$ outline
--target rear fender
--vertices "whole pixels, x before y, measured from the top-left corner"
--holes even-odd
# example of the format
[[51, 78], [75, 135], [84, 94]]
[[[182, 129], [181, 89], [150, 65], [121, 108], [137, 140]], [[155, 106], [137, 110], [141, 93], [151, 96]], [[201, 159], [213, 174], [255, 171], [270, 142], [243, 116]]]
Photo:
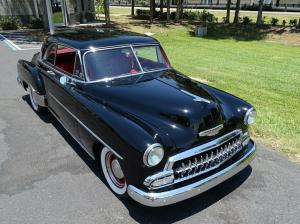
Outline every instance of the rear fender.
[[26, 85], [30, 85], [38, 95], [45, 95], [45, 90], [43, 80], [40, 74], [38, 67], [34, 63], [23, 60], [19, 60], [18, 63], [17, 67], [18, 71], [18, 81], [24, 86], [23, 82], [24, 83], [25, 81]]

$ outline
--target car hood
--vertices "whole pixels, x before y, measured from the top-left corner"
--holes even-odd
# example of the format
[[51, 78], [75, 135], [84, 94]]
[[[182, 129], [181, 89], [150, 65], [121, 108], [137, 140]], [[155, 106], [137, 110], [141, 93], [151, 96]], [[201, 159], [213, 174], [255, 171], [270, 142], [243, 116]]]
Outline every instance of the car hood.
[[120, 113], [126, 114], [137, 119], [142, 122], [155, 128], [158, 132], [162, 132], [170, 138], [174, 142], [176, 146], [181, 148], [190, 147], [200, 141], [210, 137], [200, 137], [199, 132], [215, 127], [223, 123], [224, 127], [220, 134], [227, 129], [227, 118], [221, 101], [206, 89], [205, 86], [186, 77], [173, 70], [164, 71], [149, 73], [139, 76], [135, 76], [119, 79], [113, 81], [93, 83], [89, 89], [90, 93], [98, 100]]

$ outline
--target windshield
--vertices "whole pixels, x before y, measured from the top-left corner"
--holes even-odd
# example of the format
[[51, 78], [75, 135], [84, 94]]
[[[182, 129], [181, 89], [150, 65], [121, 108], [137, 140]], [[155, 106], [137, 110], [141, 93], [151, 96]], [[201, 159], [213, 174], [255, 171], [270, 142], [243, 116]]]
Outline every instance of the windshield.
[[[121, 77], [126, 75], [130, 76], [139, 73], [160, 69], [164, 69], [169, 68], [169, 64], [168, 60], [165, 55], [160, 46], [139, 46], [137, 47], [128, 47], [109, 49], [88, 52], [84, 58], [86, 68], [86, 72], [88, 77], [90, 81], [105, 79], [109, 79], [117, 77]], [[135, 52], [133, 54], [132, 48]]]

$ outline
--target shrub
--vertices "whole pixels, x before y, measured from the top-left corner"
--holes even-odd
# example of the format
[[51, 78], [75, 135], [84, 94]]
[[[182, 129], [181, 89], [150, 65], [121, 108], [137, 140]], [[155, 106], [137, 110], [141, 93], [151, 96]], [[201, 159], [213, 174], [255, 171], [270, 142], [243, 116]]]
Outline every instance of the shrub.
[[183, 19], [192, 20], [196, 20], [198, 16], [198, 13], [194, 11], [185, 11], [183, 14]]
[[0, 27], [4, 30], [14, 30], [18, 29], [19, 25], [19, 22], [17, 18], [15, 17], [7, 16], [9, 17], [3, 17], [0, 22]]
[[279, 20], [280, 19], [276, 18], [272, 17], [271, 20], [271, 25], [275, 26], [276, 25], [278, 24]]
[[38, 18], [33, 18], [30, 22], [28, 26], [29, 28], [34, 29], [42, 29], [44, 27], [42, 19]]
[[150, 11], [149, 10], [137, 9], [136, 12], [135, 18], [140, 19], [145, 19], [145, 20], [149, 19], [150, 15]]
[[206, 22], [214, 22], [215, 20], [215, 16], [211, 13], [204, 9], [203, 11], [198, 13], [198, 20], [199, 20], [205, 23]]
[[244, 16], [242, 20], [242, 23], [245, 24], [249, 24], [253, 21], [247, 16]]
[[283, 26], [286, 26], [286, 20], [283, 20], [282, 23]]
[[289, 25], [293, 26], [297, 26], [297, 19], [292, 19], [289, 21]]

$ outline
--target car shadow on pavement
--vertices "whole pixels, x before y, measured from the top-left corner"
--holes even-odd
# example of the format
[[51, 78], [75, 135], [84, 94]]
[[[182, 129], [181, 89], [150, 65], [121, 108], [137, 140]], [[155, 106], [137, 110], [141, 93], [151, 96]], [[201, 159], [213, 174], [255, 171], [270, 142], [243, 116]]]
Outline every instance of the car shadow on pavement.
[[[209, 207], [234, 191], [245, 182], [252, 172], [251, 166], [247, 166], [244, 170], [224, 182], [213, 188], [197, 196], [175, 204], [162, 207], [154, 208], [144, 206], [130, 199], [119, 198], [119, 199], [129, 211], [129, 215], [136, 221], [139, 223], [165, 223], [163, 224], [171, 223], [182, 220], [202, 211], [203, 210]], [[70, 135], [50, 112], [39, 114], [37, 114], [44, 122], [52, 124], [66, 141], [97, 177], [109, 188], [103, 175], [99, 170], [95, 162]], [[30, 105], [30, 100], [28, 95], [23, 96], [23, 100]]]
[[130, 216], [139, 223], [165, 223], [163, 224], [171, 223], [182, 220], [202, 211], [209, 207], [223, 198], [232, 192], [245, 182], [250, 175], [252, 171], [251, 166], [247, 166], [244, 170], [222, 183], [206, 192], [194, 197], [181, 202], [175, 204], [162, 207], [154, 208], [144, 206], [137, 203], [132, 200], [126, 200], [122, 199], [123, 204], [127, 207]]

